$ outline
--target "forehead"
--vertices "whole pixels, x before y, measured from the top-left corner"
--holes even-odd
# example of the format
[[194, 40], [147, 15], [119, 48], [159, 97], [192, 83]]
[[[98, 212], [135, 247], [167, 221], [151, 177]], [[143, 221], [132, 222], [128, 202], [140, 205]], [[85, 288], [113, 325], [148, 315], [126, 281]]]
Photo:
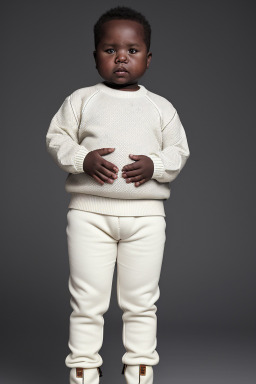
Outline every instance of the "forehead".
[[131, 42], [135, 41], [140, 42], [144, 42], [144, 28], [139, 22], [131, 20], [116, 19], [110, 20], [104, 23], [102, 26], [101, 40], [104, 40], [106, 42], [114, 40], [130, 41]]

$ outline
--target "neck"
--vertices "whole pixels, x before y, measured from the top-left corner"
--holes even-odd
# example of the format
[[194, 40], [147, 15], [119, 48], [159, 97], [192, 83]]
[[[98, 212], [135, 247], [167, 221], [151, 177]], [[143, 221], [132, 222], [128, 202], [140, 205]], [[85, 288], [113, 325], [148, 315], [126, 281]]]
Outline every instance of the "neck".
[[136, 91], [140, 89], [137, 82], [133, 83], [120, 84], [115, 84], [107, 81], [103, 81], [104, 84], [109, 87], [115, 89], [126, 91]]

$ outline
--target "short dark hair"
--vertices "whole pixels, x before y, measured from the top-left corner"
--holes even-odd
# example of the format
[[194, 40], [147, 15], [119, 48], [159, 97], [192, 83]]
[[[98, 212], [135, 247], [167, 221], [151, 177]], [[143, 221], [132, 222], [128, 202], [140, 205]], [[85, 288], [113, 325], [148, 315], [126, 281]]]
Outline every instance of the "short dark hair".
[[107, 21], [115, 19], [123, 19], [136, 21], [142, 25], [144, 29], [144, 39], [148, 52], [149, 52], [151, 40], [151, 27], [144, 15], [137, 11], [129, 7], [123, 6], [119, 6], [110, 9], [100, 16], [100, 17], [94, 26], [94, 44], [96, 49], [100, 41], [102, 32], [102, 25]]

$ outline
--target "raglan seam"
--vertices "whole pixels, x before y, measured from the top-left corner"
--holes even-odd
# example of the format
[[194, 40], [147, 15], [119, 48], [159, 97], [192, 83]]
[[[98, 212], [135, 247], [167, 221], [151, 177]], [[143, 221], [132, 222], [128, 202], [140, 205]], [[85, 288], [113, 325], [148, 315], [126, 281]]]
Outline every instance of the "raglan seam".
[[72, 102], [71, 98], [72, 100], [72, 95], [74, 94], [71, 94], [68, 98], [68, 100], [69, 102], [73, 113], [77, 124], [77, 128], [79, 124], [78, 118], [76, 114], [73, 106]]
[[96, 89], [91, 96], [88, 96], [90, 97], [86, 100], [84, 105], [83, 106], [81, 116], [83, 115], [85, 108], [91, 99], [93, 97], [98, 93], [100, 92], [100, 89]]
[[[157, 110], [160, 117], [161, 125], [162, 128], [163, 119], [162, 114], [159, 108], [156, 104], [151, 98], [150, 96], [146, 94], [145, 97], [154, 105]], [[163, 130], [161, 127], [161, 131]]]
[[173, 116], [163, 128], [162, 131], [166, 128], [166, 126], [172, 122], [176, 116], [177, 115], [177, 111], [176, 108]]

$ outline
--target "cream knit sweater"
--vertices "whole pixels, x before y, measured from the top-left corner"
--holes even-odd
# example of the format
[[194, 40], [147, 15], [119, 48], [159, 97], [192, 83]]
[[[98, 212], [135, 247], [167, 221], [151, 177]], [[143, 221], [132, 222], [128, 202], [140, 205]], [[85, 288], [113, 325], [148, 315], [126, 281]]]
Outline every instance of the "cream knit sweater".
[[[46, 146], [47, 150], [60, 168], [69, 173], [66, 179], [65, 189], [71, 196], [68, 208], [72, 208], [104, 214], [123, 216], [165, 215], [163, 201], [169, 198], [171, 193], [170, 184], [178, 175], [184, 166], [190, 154], [185, 132], [176, 110], [170, 102], [165, 98], [149, 91], [141, 84], [138, 91], [123, 91], [111, 88], [101, 82], [95, 85], [78, 89], [68, 96], [52, 119], [46, 137]], [[105, 182], [102, 186], [83, 170], [83, 161], [88, 152], [96, 149], [113, 146], [114, 151], [103, 157], [113, 163], [119, 168], [118, 177], [112, 184]], [[128, 184], [122, 176], [122, 166], [135, 162], [128, 155], [145, 155], [151, 158], [154, 164], [154, 172], [151, 179], [138, 187], [132, 182]]]

